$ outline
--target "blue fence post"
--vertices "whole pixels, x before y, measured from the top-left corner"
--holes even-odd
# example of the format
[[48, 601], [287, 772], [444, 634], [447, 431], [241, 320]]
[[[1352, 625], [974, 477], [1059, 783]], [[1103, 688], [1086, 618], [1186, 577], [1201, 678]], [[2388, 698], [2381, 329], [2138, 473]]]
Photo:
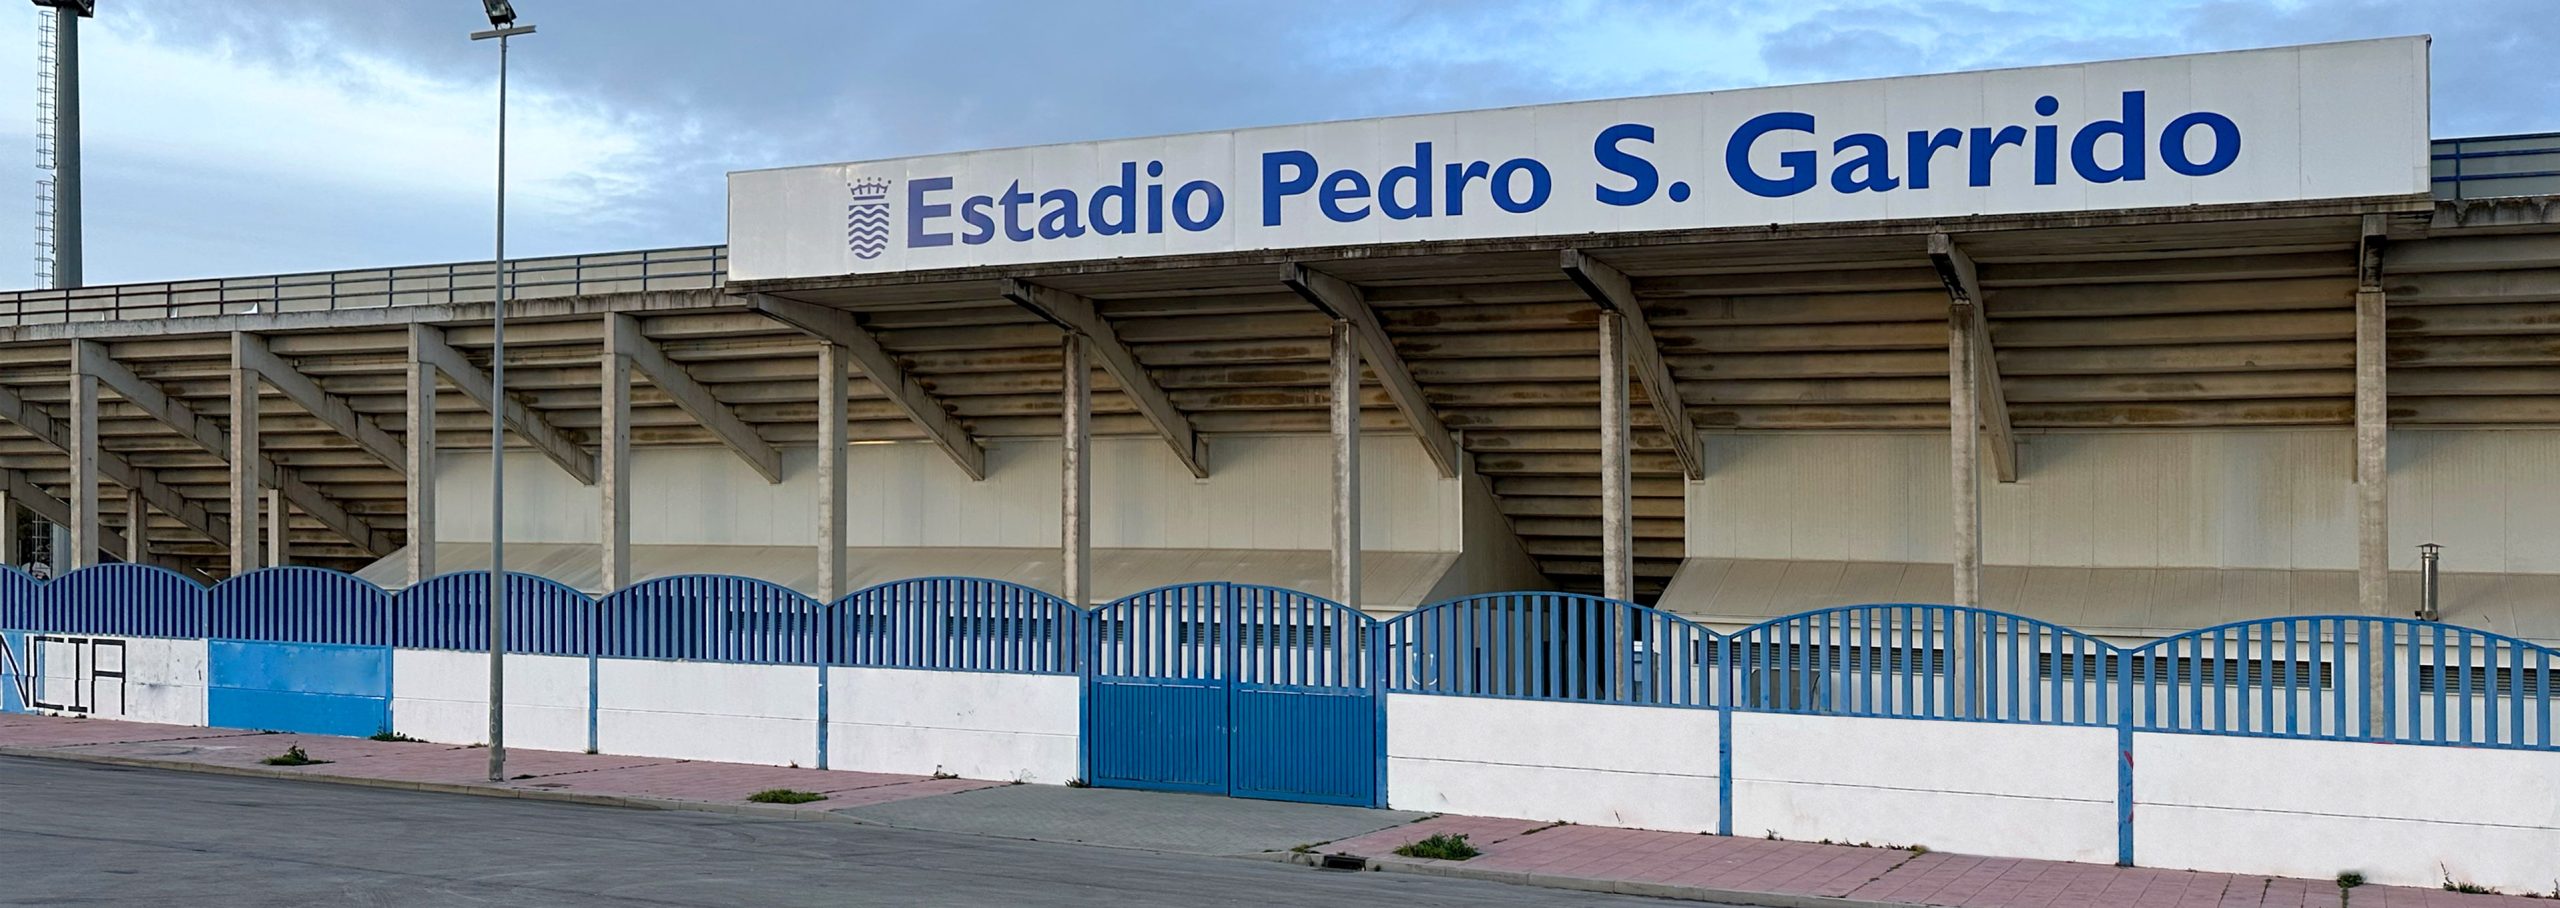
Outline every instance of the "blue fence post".
[[830, 677], [835, 659], [836, 637], [831, 619], [843, 602], [840, 598], [836, 603], [828, 603], [815, 610], [811, 624], [814, 633], [819, 635], [815, 648], [817, 657], [816, 722], [816, 748], [815, 769], [828, 769]]
[[1741, 646], [1734, 637], [1712, 638], [1707, 640], [1714, 655], [1711, 678], [1720, 679], [1722, 683], [1710, 688], [1719, 716], [1718, 835], [1733, 836], [1734, 747], [1733, 742], [1733, 719], [1737, 696], [1735, 686], [1738, 672], [1734, 663]]
[[1364, 630], [1370, 654], [1370, 689], [1375, 711], [1374, 739], [1376, 744], [1375, 796], [1370, 806], [1384, 808], [1389, 806], [1389, 768], [1387, 692], [1389, 688], [1389, 667], [1388, 638], [1385, 622], [1372, 622]]
[[1080, 603], [1070, 603], [1074, 609], [1074, 621], [1083, 629], [1080, 638], [1071, 650], [1075, 671], [1078, 678], [1078, 779], [1088, 785], [1093, 784], [1092, 753], [1095, 737], [1092, 703], [1095, 669], [1100, 660], [1099, 651], [1102, 644], [1099, 610], [1088, 608]]
[[2135, 658], [2134, 652], [2119, 650], [2117, 654], [2117, 681], [2115, 697], [2117, 743], [2119, 754], [2117, 763], [2118, 847], [2117, 865], [2132, 867], [2135, 861], [2134, 786], [2134, 730], [2132, 668]]

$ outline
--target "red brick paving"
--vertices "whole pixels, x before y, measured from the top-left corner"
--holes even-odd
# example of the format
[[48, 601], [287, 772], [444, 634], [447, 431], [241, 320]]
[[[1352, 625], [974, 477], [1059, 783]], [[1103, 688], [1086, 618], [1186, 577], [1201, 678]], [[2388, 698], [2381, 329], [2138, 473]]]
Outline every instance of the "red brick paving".
[[[1465, 834], [1483, 854], [1464, 863], [1471, 868], [1593, 880], [1622, 880], [1735, 891], [1849, 898], [1875, 902], [1975, 908], [2323, 908], [2339, 904], [2332, 882], [1907, 851], [1786, 841], [1543, 823], [1525, 820], [1445, 815], [1327, 845], [1320, 850], [1393, 860], [1392, 849], [1435, 833]], [[2537, 908], [2554, 902], [2513, 896], [2464, 895], [2433, 890], [2367, 885], [2353, 891], [2350, 908]]]
[[[2186, 872], [1562, 824], [1520, 819], [1445, 815], [1325, 845], [1324, 851], [1391, 859], [1393, 848], [1438, 833], [1462, 834], [1484, 852], [1467, 867], [1596, 880], [1625, 880], [1738, 891], [1839, 897], [1901, 904], [1996, 908], [2325, 908], [2338, 902], [2330, 881]], [[297, 743], [313, 758], [333, 761], [300, 772], [398, 781], [485, 784], [486, 749], [448, 745], [0, 714], [0, 747], [186, 761], [219, 766], [253, 766]], [[507, 761], [510, 787], [731, 804], [765, 788], [795, 788], [829, 795], [800, 809], [827, 810], [1001, 786], [1003, 782], [513, 749]], [[2434, 890], [2367, 885], [2354, 890], [2350, 908], [2541, 908], [2554, 902], [2511, 896], [2465, 895]]]

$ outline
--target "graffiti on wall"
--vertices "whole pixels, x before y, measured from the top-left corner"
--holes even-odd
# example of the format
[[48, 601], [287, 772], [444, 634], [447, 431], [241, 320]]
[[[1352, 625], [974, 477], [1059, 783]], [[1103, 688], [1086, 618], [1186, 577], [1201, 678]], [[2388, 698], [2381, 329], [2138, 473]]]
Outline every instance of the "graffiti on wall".
[[6, 705], [11, 711], [32, 711], [113, 718], [127, 716], [130, 707], [126, 686], [126, 640], [118, 638], [37, 634], [13, 635], [0, 643], [0, 673], [7, 676]]

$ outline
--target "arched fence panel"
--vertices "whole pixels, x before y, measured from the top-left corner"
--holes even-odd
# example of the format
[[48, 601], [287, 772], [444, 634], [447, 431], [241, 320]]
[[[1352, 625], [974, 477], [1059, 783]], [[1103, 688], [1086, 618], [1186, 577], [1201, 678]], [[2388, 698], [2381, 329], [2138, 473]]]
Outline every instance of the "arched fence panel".
[[2355, 616], [2302, 616], [2236, 622], [2162, 638], [2133, 651], [2138, 731], [2549, 749], [2560, 745], [2554, 734], [2551, 698], [2556, 686], [2554, 649], [2500, 634], [2414, 619]]
[[36, 630], [42, 583], [19, 569], [0, 564], [0, 630]]
[[271, 567], [232, 577], [216, 585], [210, 592], [210, 634], [212, 638], [267, 642], [383, 646], [389, 643], [390, 594], [350, 574], [309, 567]]
[[77, 569], [38, 587], [31, 578], [24, 582], [33, 589], [36, 614], [31, 628], [57, 634], [101, 635], [125, 637], [191, 638], [207, 636], [208, 593], [200, 583], [172, 571], [147, 565], [112, 563]]
[[[488, 645], [490, 574], [486, 571], [465, 571], [439, 575], [407, 587], [394, 597], [393, 645], [404, 648], [486, 652]], [[507, 579], [506, 650], [511, 653], [578, 656], [591, 655], [595, 650], [597, 602], [576, 589], [539, 575], [510, 572]]]
[[649, 580], [608, 595], [599, 601], [597, 654], [608, 657], [815, 665], [822, 661], [823, 643], [819, 618], [825, 607], [805, 595], [771, 582], [729, 575], [680, 575]]
[[2122, 708], [2125, 683], [2120, 651], [2108, 642], [2071, 628], [2004, 612], [1944, 605], [1872, 604], [1832, 608], [1780, 617], [1737, 631], [1729, 640], [1736, 708], [1771, 712], [1894, 718], [1946, 719], [2082, 726], [2114, 726]]
[[1073, 675], [1086, 637], [1085, 612], [1058, 597], [1020, 584], [980, 578], [930, 577], [884, 583], [851, 593], [830, 606], [826, 618], [826, 661], [832, 665]]
[[391, 727], [392, 663], [389, 644], [391, 595], [352, 575], [308, 567], [272, 567], [233, 577], [215, 586], [209, 594], [207, 719], [216, 726], [354, 736], [366, 736]]
[[1396, 692], [1695, 707], [1718, 705], [1726, 682], [1717, 635], [1684, 618], [1629, 602], [1585, 595], [1548, 592], [1507, 592], [1466, 597], [1423, 607], [1385, 622], [1386, 646], [1390, 657], [1389, 690]]

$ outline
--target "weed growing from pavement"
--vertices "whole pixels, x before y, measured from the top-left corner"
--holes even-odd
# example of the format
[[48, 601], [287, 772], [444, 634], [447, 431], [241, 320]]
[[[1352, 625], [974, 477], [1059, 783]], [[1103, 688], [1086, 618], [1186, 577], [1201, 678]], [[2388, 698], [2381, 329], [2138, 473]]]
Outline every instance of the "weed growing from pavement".
[[2338, 874], [2335, 879], [2336, 885], [2341, 889], [2350, 889], [2362, 886], [2366, 883], [2366, 878], [2362, 873], [2355, 871], [2345, 871]]
[[386, 729], [378, 732], [370, 736], [370, 740], [381, 742], [399, 742], [424, 743], [422, 739], [413, 737], [394, 731]]
[[1482, 853], [1469, 842], [1465, 834], [1454, 835], [1441, 833], [1398, 847], [1393, 853], [1404, 857], [1458, 861], [1463, 861], [1477, 856]]
[[1092, 784], [1088, 780], [1081, 778], [1071, 778], [1065, 782], [1065, 787], [1073, 789], [1078, 789], [1091, 788]]
[[760, 791], [747, 797], [748, 801], [758, 803], [785, 804], [802, 804], [826, 799], [826, 795], [813, 792], [782, 788], [777, 788]]
[[2443, 878], [2441, 887], [2444, 891], [2468, 894], [2488, 894], [2492, 895], [2503, 894], [2501, 890], [2494, 887], [2484, 886], [2467, 881], [2458, 881], [2450, 876], [2449, 868], [2440, 863], [2440, 872]]
[[311, 759], [298, 744], [292, 745], [282, 754], [264, 759], [261, 762], [267, 765], [284, 766], [301, 766], [325, 764], [333, 761]]
[[947, 772], [937, 768], [930, 777], [936, 780], [955, 780], [961, 778], [956, 774]]

